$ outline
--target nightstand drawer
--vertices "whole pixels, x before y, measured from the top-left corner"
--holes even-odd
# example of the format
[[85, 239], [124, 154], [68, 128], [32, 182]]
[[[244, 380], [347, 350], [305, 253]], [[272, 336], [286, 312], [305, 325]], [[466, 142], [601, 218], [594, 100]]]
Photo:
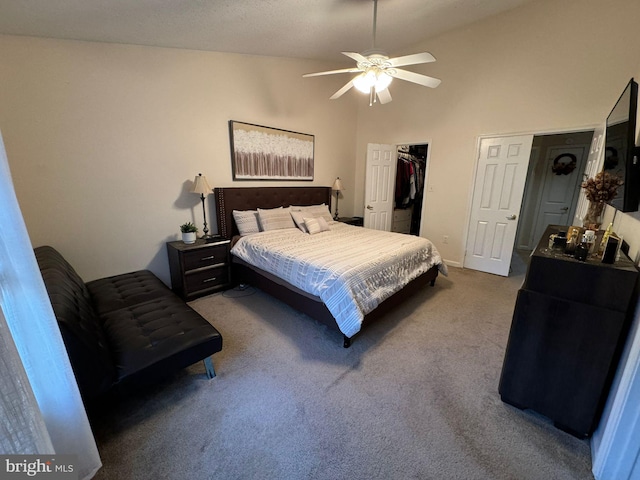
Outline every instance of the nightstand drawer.
[[213, 265], [227, 263], [227, 256], [228, 248], [225, 244], [218, 246], [214, 246], [207, 248], [200, 248], [184, 252], [184, 269], [187, 271]]
[[228, 287], [230, 283], [230, 276], [229, 255], [230, 241], [217, 236], [214, 242], [207, 243], [202, 239], [197, 239], [194, 244], [185, 244], [181, 241], [167, 242], [167, 248], [171, 278], [172, 289], [186, 301], [200, 297]]
[[227, 266], [220, 266], [222, 267], [211, 268], [187, 272], [186, 276], [186, 290], [189, 292], [195, 292], [197, 291], [211, 288], [228, 283], [229, 270]]

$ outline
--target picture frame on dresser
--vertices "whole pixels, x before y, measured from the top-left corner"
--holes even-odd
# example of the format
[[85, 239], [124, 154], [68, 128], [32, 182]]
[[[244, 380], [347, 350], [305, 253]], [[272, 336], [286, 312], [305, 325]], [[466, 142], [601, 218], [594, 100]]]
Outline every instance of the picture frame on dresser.
[[314, 180], [314, 135], [230, 120], [229, 125], [233, 180], [277, 180], [310, 181]]

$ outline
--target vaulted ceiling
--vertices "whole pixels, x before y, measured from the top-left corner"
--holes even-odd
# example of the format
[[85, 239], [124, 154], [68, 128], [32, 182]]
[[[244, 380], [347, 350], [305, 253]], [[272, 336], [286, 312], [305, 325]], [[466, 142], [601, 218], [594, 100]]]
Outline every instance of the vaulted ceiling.
[[[372, 48], [373, 0], [0, 0], [0, 33], [8, 34], [192, 49], [235, 53], [349, 62], [340, 51], [362, 52]], [[415, 43], [453, 29], [519, 6], [533, 0], [379, 0], [378, 9], [376, 46], [391, 55], [403, 53]]]

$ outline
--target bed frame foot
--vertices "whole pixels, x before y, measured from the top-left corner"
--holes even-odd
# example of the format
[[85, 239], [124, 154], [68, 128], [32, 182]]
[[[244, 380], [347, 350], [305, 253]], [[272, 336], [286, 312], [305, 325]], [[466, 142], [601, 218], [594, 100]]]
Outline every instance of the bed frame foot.
[[210, 357], [206, 357], [203, 361], [205, 366], [207, 378], [210, 379], [214, 378], [216, 375], [211, 357], [209, 356]]
[[344, 348], [348, 348], [351, 346], [351, 342], [352, 342], [351, 338], [350, 338], [345, 335], [343, 335], [343, 346]]
[[435, 278], [430, 281], [430, 286], [434, 287], [435, 286], [435, 282], [436, 282]]

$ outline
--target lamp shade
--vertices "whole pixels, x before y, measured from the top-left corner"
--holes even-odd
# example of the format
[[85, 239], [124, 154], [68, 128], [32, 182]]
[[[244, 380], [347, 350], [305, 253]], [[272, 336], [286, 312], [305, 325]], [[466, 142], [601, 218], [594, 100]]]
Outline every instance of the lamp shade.
[[211, 194], [212, 188], [208, 183], [205, 176], [199, 174], [195, 178], [193, 188], [192, 186], [191, 192], [194, 193], [205, 195]]
[[344, 191], [345, 189], [343, 186], [339, 177], [337, 177], [332, 187], [332, 190], [340, 192], [340, 191]]

